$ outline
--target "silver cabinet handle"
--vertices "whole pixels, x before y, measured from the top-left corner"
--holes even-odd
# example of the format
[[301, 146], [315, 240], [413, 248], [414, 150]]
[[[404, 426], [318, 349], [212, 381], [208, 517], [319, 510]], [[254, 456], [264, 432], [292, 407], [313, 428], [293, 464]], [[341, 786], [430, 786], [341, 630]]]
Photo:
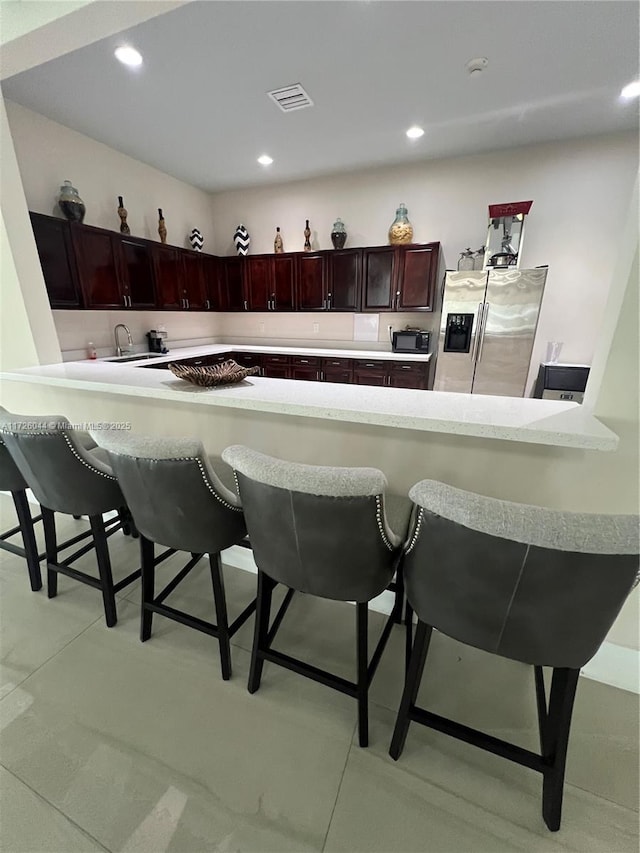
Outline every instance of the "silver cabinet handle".
[[479, 345], [479, 349], [477, 358], [478, 364], [482, 357], [483, 350], [484, 340], [488, 318], [488, 315], [490, 307], [490, 303], [486, 301], [483, 316], [483, 322], [481, 332], [481, 336]]
[[129, 308], [133, 307], [132, 306], [131, 298], [130, 295], [127, 295], [128, 305]]
[[187, 309], [190, 309], [190, 302], [188, 298], [186, 300], [186, 305]]
[[300, 359], [300, 363], [303, 364], [307, 364], [310, 362], [306, 359]]
[[412, 369], [411, 366], [406, 365], [402, 365], [401, 368], [401, 369], [406, 370], [410, 370]]
[[371, 363], [367, 363], [364, 365], [365, 367], [374, 368], [376, 365], [372, 363]]
[[480, 302], [478, 305], [478, 309], [475, 336], [472, 352], [472, 362], [477, 360], [480, 338], [484, 308], [484, 303]]
[[327, 310], [327, 300], [325, 299], [323, 299], [323, 303], [322, 310]]
[[272, 310], [277, 310], [276, 307], [276, 300], [275, 295], [272, 299]]
[[210, 310], [210, 301], [208, 298], [206, 301], [206, 309], [209, 310]]
[[247, 300], [244, 300], [243, 302], [245, 311], [248, 310], [248, 305]]
[[126, 309], [127, 306], [127, 299], [126, 294], [123, 294], [123, 304]]

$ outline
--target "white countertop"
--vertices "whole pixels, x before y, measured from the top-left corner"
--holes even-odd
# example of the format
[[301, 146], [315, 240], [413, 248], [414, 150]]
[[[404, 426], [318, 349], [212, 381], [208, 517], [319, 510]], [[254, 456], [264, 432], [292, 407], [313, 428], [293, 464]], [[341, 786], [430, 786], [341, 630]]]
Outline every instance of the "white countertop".
[[[592, 450], [615, 450], [618, 437], [581, 405], [570, 402], [523, 398], [515, 398], [280, 379], [251, 376], [239, 385], [215, 388], [202, 388], [178, 379], [165, 370], [141, 367], [151, 362], [115, 363], [103, 360], [71, 362], [31, 368], [0, 374], [1, 380], [32, 383], [111, 394], [169, 400], [194, 405], [217, 406], [408, 429]], [[346, 350], [321, 350], [285, 347], [219, 345], [181, 349], [157, 358], [159, 362], [232, 350], [383, 359], [397, 358], [427, 361], [430, 356]]]
[[[422, 362], [427, 362], [431, 360], [431, 353], [405, 353], [386, 351], [373, 351], [354, 349], [335, 349], [304, 347], [219, 344], [211, 344], [202, 346], [181, 348], [169, 351], [166, 355], [159, 355], [157, 359], [158, 363], [166, 362], [205, 355], [234, 351], [239, 352], [250, 352], [325, 357], [357, 358], [363, 360], [396, 360]], [[113, 357], [98, 359], [100, 361], [113, 361]], [[143, 353], [133, 353], [133, 355], [140, 355]]]

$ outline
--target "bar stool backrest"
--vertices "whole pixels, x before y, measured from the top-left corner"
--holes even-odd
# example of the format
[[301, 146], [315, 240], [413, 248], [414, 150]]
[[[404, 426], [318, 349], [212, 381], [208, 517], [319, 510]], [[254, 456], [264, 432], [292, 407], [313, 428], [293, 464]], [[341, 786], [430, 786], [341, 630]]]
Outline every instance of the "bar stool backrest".
[[214, 554], [241, 540], [246, 534], [244, 516], [239, 498], [223, 485], [211, 466], [201, 442], [189, 439], [171, 439], [107, 433], [103, 431], [93, 433], [94, 439], [107, 451], [137, 528], [148, 539], [158, 544], [184, 551]]
[[232, 446], [223, 451], [222, 457], [235, 471], [255, 560], [260, 570], [273, 579], [296, 590], [331, 599], [364, 602], [376, 596], [388, 586], [394, 571], [401, 541], [388, 526], [384, 511], [385, 476], [377, 469], [325, 467], [286, 462], [240, 446]]
[[0, 436], [29, 487], [41, 505], [54, 511], [77, 515], [96, 515], [123, 506], [124, 501], [115, 477], [99, 452], [85, 450], [68, 420], [62, 416], [25, 416], [14, 414], [2, 409], [0, 413]]
[[596, 653], [638, 577], [639, 525], [638, 516], [571, 513], [499, 500], [464, 491], [435, 481], [425, 480], [414, 485], [408, 494], [419, 508], [405, 548], [405, 571], [407, 598], [421, 621], [462, 642], [499, 655], [535, 665], [580, 668]]
[[1, 437], [0, 438], [0, 491], [19, 491], [27, 488], [27, 484], [17, 466], [13, 460]]

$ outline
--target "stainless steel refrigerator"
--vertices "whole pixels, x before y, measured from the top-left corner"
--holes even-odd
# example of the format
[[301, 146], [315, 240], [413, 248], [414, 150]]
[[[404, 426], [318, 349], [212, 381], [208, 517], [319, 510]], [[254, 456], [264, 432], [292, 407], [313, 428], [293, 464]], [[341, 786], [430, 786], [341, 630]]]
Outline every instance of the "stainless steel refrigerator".
[[547, 274], [547, 267], [525, 270], [510, 268], [470, 272], [448, 272], [445, 278], [434, 390], [518, 397], [524, 395], [540, 308]]

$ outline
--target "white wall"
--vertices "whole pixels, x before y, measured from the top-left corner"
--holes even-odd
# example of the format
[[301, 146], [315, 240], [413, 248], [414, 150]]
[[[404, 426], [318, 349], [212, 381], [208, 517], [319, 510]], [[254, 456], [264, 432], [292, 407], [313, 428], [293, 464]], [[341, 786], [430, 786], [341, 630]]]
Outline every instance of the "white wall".
[[634, 132], [566, 142], [532, 146], [469, 157], [440, 160], [213, 195], [216, 249], [219, 254], [233, 253], [232, 236], [237, 224], [243, 221], [252, 237], [251, 252], [272, 252], [276, 225], [281, 228], [285, 251], [302, 250], [305, 219], [309, 217], [316, 248], [331, 248], [330, 233], [333, 221], [340, 215], [348, 230], [347, 246], [386, 245], [387, 232], [399, 201], [407, 204], [416, 242], [441, 241], [448, 268], [455, 268], [460, 250], [468, 246], [476, 249], [486, 241], [488, 204], [529, 199], [535, 200], [526, 227], [522, 266], [549, 265], [550, 269], [532, 364], [544, 359], [546, 340], [563, 340], [562, 361], [591, 363], [609, 289], [619, 234], [624, 224], [638, 162], [638, 141]]
[[119, 194], [123, 195], [132, 235], [157, 240], [158, 208], [164, 209], [169, 244], [189, 247], [187, 236], [194, 227], [200, 228], [205, 241], [205, 250], [213, 251], [214, 241], [211, 199], [209, 194], [15, 103], [7, 100], [6, 107], [29, 210], [63, 218], [57, 202], [60, 186], [65, 179], [71, 180], [86, 205], [85, 224], [119, 231], [120, 222], [117, 212]]

